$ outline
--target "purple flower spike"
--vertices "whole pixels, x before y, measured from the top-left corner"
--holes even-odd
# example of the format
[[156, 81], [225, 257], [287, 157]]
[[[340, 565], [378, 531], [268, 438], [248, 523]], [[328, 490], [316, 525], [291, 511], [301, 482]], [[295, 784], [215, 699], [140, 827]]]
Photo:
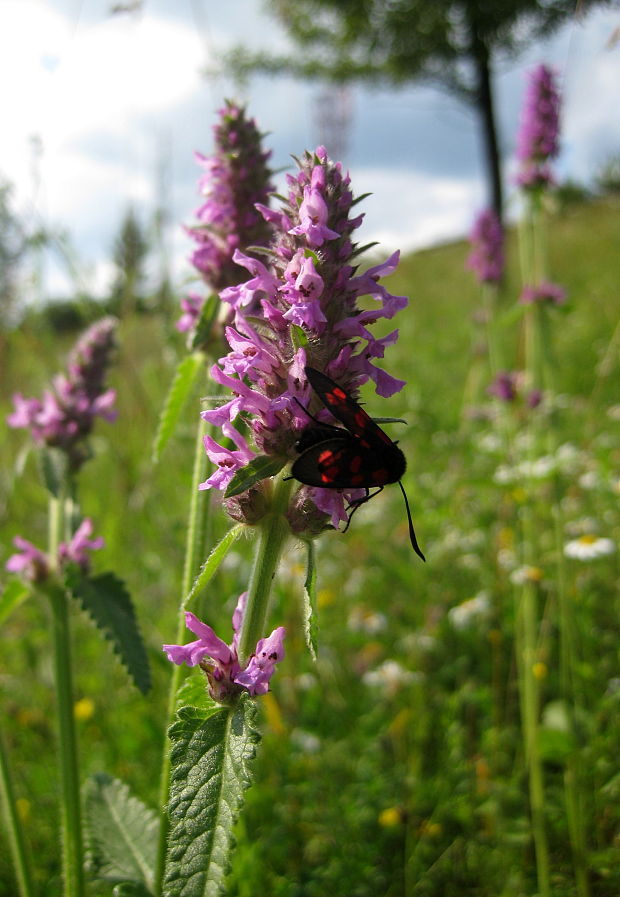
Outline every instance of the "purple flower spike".
[[70, 471], [75, 472], [89, 457], [86, 439], [92, 430], [96, 417], [102, 417], [108, 421], [114, 421], [116, 414], [114, 407], [115, 391], [105, 389], [105, 379], [113, 351], [116, 320], [108, 317], [91, 326], [79, 340], [69, 358], [67, 374], [57, 375], [53, 381], [53, 390], [46, 390], [42, 399], [25, 399], [20, 393], [13, 396], [15, 411], [7, 417], [7, 423], [12, 427], [29, 429], [34, 441], [63, 451], [68, 459]]
[[186, 626], [195, 634], [199, 636], [197, 640], [185, 645], [164, 645], [163, 649], [171, 662], [179, 665], [184, 663], [190, 666], [200, 665], [207, 676], [210, 696], [219, 703], [229, 703], [244, 689], [252, 696], [265, 694], [269, 689], [269, 683], [278, 662], [283, 659], [285, 628], [277, 627], [268, 638], [259, 639], [255, 651], [245, 669], [241, 669], [237, 653], [237, 645], [247, 593], [241, 593], [233, 617], [234, 636], [232, 644], [228, 645], [217, 636], [211, 627], [201, 621], [192, 612], [186, 612]]
[[491, 209], [486, 209], [480, 213], [476, 219], [469, 236], [472, 246], [472, 250], [466, 262], [466, 267], [474, 272], [480, 283], [499, 283], [502, 279], [504, 268], [504, 257], [503, 250], [504, 236], [503, 229], [496, 213]]
[[553, 71], [545, 65], [539, 65], [531, 74], [525, 98], [517, 140], [517, 158], [520, 163], [520, 168], [516, 182], [525, 189], [535, 189], [553, 184], [553, 179], [549, 162], [559, 154], [559, 126], [560, 98]]
[[[407, 298], [390, 294], [380, 281], [396, 269], [399, 255], [358, 274], [353, 233], [361, 225], [362, 216], [352, 217], [353, 198], [349, 177], [321, 146], [313, 153], [304, 153], [298, 174], [288, 176], [288, 196], [279, 212], [260, 209], [276, 231], [269, 256], [260, 262], [238, 251], [234, 259], [249, 271], [250, 279], [222, 290], [220, 297], [233, 311], [233, 321], [225, 331], [230, 350], [211, 371], [214, 380], [231, 391], [232, 399], [203, 413], [204, 419], [222, 428], [223, 435], [233, 440], [234, 448], [211, 438], [205, 442], [206, 452], [218, 469], [200, 487], [226, 489], [237, 469], [259, 454], [287, 461], [298, 457], [296, 445], [303, 431], [312, 425], [312, 418], [334, 423], [306, 381], [305, 366], [316, 367], [334, 379], [356, 399], [360, 386], [372, 379], [380, 396], [391, 396], [406, 384], [374, 364], [397, 339], [397, 329], [379, 339], [372, 334], [372, 325], [382, 318], [390, 319], [408, 304]], [[346, 520], [349, 503], [364, 495], [364, 489], [337, 490], [302, 486], [293, 498], [287, 515], [294, 533], [318, 533], [330, 522], [335, 527]], [[225, 503], [232, 518], [254, 524], [269, 507], [269, 490], [263, 495], [261, 482]], [[251, 437], [247, 442], [236, 429], [229, 429], [240, 414]], [[362, 308], [361, 297], [371, 297], [374, 308]]]
[[5, 566], [8, 572], [20, 574], [28, 581], [38, 583], [45, 581], [50, 573], [47, 557], [43, 552], [31, 543], [20, 536], [16, 536], [12, 542], [20, 551], [9, 558]]
[[[197, 223], [187, 228], [187, 233], [197, 246], [189, 260], [211, 291], [217, 292], [244, 279], [245, 273], [236, 254], [248, 246], [266, 246], [271, 238], [272, 226], [261, 212], [273, 188], [270, 182], [271, 174], [267, 164], [270, 154], [261, 148], [261, 135], [253, 119], [246, 118], [245, 108], [229, 102], [219, 112], [220, 119], [214, 128], [215, 154], [210, 158], [196, 152], [197, 161], [204, 171], [198, 186], [205, 201], [196, 212]], [[193, 292], [181, 302], [183, 314], [176, 328], [193, 336], [204, 300]]]

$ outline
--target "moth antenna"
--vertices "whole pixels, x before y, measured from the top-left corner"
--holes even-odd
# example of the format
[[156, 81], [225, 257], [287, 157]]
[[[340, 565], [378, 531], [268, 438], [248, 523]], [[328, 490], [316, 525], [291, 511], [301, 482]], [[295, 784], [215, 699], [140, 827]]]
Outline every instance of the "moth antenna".
[[423, 561], [426, 561], [425, 557], [420, 548], [414, 530], [412, 518], [408, 501], [407, 496], [401, 481], [399, 479], [398, 483], [404, 498], [408, 518], [409, 528], [409, 533], [411, 544], [414, 550]]

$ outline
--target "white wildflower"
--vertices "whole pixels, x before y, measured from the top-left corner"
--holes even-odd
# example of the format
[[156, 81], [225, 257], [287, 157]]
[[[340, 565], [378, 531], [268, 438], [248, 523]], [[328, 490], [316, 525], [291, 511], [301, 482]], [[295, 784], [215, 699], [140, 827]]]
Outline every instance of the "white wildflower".
[[564, 553], [567, 557], [577, 559], [583, 561], [589, 561], [604, 556], [612, 554], [615, 550], [615, 544], [611, 539], [591, 534], [584, 534], [578, 538], [570, 541], [564, 546]]
[[388, 693], [394, 693], [403, 685], [409, 684], [419, 678], [419, 673], [418, 675], [406, 669], [396, 661], [392, 660], [386, 660], [377, 669], [363, 673], [362, 680], [367, 686], [384, 688]]
[[448, 617], [454, 628], [460, 630], [465, 628], [488, 614], [490, 607], [490, 597], [488, 592], [484, 590], [473, 597], [452, 608], [448, 612]]

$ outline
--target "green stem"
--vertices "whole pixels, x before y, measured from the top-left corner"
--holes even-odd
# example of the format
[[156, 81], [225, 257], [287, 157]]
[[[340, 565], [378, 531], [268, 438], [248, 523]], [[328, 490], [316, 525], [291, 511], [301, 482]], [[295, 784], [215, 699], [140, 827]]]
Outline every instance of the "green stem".
[[285, 514], [293, 482], [291, 479], [277, 478], [275, 486], [270, 511], [261, 522], [259, 539], [250, 578], [247, 601], [239, 640], [238, 651], [239, 661], [242, 667], [255, 651], [258, 640], [265, 636], [265, 627], [269, 605], [271, 586], [285, 542], [290, 530]]
[[[80, 791], [79, 763], [74, 714], [74, 696], [72, 670], [72, 652], [70, 632], [68, 596], [60, 585], [52, 584], [46, 590], [52, 607], [52, 628], [54, 652], [54, 670], [56, 690], [61, 794], [61, 815], [63, 838], [63, 868], [65, 897], [81, 897], [84, 893], [84, 882], [83, 867], [84, 859]], [[57, 566], [59, 542], [68, 536], [69, 512], [73, 507], [73, 499], [69, 495], [70, 490], [66, 487], [50, 499], [49, 518], [49, 557], [52, 570]]]
[[17, 809], [4, 742], [0, 734], [0, 793], [10, 849], [20, 897], [32, 897], [33, 889], [29, 858], [27, 853], [25, 837]]
[[484, 283], [482, 286], [482, 300], [485, 313], [485, 321], [490, 372], [492, 380], [502, 368], [501, 355], [496, 337], [495, 314], [498, 298], [498, 288], [497, 284]]
[[60, 765], [61, 795], [61, 813], [63, 836], [64, 897], [81, 897], [84, 893], [83, 860], [83, 848], [77, 740], [75, 730], [70, 629], [68, 598], [62, 586], [54, 585], [47, 589], [52, 608], [52, 623], [54, 650], [54, 669], [56, 686]]
[[[564, 522], [561, 502], [562, 494], [557, 475], [553, 484], [552, 514], [553, 518], [558, 616], [560, 672], [560, 694], [566, 708], [570, 734], [575, 746], [566, 761], [564, 777], [564, 795], [569, 835], [578, 897], [589, 897], [587, 831], [581, 789], [582, 777], [575, 710], [576, 692], [573, 672], [577, 667], [577, 653], [575, 649], [574, 628], [575, 611], [566, 583], [566, 565], [563, 549]], [[532, 308], [536, 314], [532, 321], [535, 342], [533, 358], [539, 383], [553, 399], [557, 395], [556, 384], [557, 361], [554, 353], [551, 316], [547, 307]], [[539, 281], [547, 278], [547, 248], [545, 244], [545, 229], [542, 225], [542, 210], [538, 205], [533, 211], [532, 224], [533, 242], [537, 249], [536, 276]], [[557, 451], [553, 416], [545, 429], [546, 451], [551, 456]]]
[[[203, 442], [207, 424], [201, 419], [196, 435], [194, 458], [182, 578], [180, 607], [175, 644], [184, 644], [186, 631], [184, 610], [186, 599], [199, 568], [203, 552], [203, 539], [207, 518], [211, 504], [209, 494], [199, 491], [198, 485], [205, 480], [207, 463]], [[167, 805], [170, 781], [170, 753], [167, 732], [172, 722], [176, 708], [177, 694], [184, 670], [179, 666], [173, 664], [167, 708], [167, 720], [161, 771], [159, 800], [160, 814], [155, 895], [162, 894], [169, 824]]]
[[[540, 691], [535, 672], [535, 665], [538, 654], [538, 626], [537, 587], [533, 581], [527, 579], [521, 590], [517, 632], [517, 654], [519, 662], [520, 695], [524, 744], [528, 776], [532, 833], [535, 851], [538, 887], [541, 897], [550, 897], [550, 879], [549, 854], [544, 810], [545, 802], [545, 786], [539, 742]], [[525, 239], [521, 245], [522, 278], [525, 284], [537, 284], [543, 277], [545, 252], [539, 237], [541, 208], [539, 198], [532, 196], [522, 229]], [[530, 387], [543, 387], [542, 357], [543, 353], [540, 324], [540, 309], [533, 306], [527, 309], [524, 317], [525, 339], [525, 366], [530, 378]], [[534, 484], [530, 473], [526, 483], [527, 500], [523, 509], [523, 545], [522, 560], [526, 567], [533, 567], [537, 558], [536, 517], [534, 507]], [[540, 447], [539, 415], [531, 414], [528, 419], [528, 439], [527, 456], [531, 466]]]
[[[183, 602], [188, 594], [203, 558], [204, 540], [204, 535], [211, 505], [209, 494], [199, 490], [199, 485], [206, 478], [207, 462], [207, 456], [204, 447], [204, 438], [207, 426], [206, 422], [201, 419], [197, 430], [190, 497], [190, 503], [181, 589]], [[180, 614], [178, 624], [178, 640], [182, 639], [185, 629], [184, 616]]]
[[534, 673], [537, 651], [537, 628], [536, 589], [533, 583], [529, 582], [524, 585], [521, 595], [521, 627], [522, 637], [520, 670], [522, 719], [529, 785], [530, 807], [536, 861], [538, 885], [541, 897], [550, 897], [549, 856], [544, 813], [545, 798], [544, 793], [544, 780], [539, 745], [539, 721], [540, 699], [538, 682]]

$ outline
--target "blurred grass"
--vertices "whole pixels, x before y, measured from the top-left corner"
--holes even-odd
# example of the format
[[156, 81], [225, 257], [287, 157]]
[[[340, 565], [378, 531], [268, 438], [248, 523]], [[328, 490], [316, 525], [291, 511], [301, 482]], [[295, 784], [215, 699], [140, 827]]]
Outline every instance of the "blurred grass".
[[[277, 897], [322, 895], [509, 895], [535, 892], [512, 648], [513, 607], [508, 573], [497, 563], [498, 552], [512, 548], [519, 497], [491, 480], [497, 460], [480, 448], [489, 421], [463, 419], [463, 399], [473, 368], [485, 367], [475, 350], [480, 291], [463, 265], [469, 248], [459, 242], [408, 255], [386, 285], [412, 302], [399, 321], [400, 341], [387, 357], [386, 369], [409, 382], [404, 392], [385, 403], [368, 391], [365, 396], [370, 414], [407, 418], [408, 426], [390, 425], [409, 461], [405, 482], [426, 566], [410, 550], [400, 491], [390, 488], [357, 514], [349, 532], [320, 539], [320, 658], [315, 668], [304, 650], [298, 596], [303, 578], [303, 550], [289, 551], [277, 585], [273, 620], [287, 625], [287, 657], [262, 708], [264, 737], [231, 878], [231, 894], [244, 897], [262, 890]], [[148, 802], [156, 801], [169, 670], [160, 646], [175, 633], [197, 399], [210, 390], [204, 383], [159, 465], [153, 466], [151, 452], [159, 410], [183, 346], [171, 322], [143, 315], [121, 321], [119, 358], [111, 379], [120, 399], [117, 424], [98, 423], [91, 459], [80, 480], [82, 507], [107, 543], [94, 562], [96, 570], [112, 569], [128, 583], [151, 655], [155, 688], [144, 699], [128, 684], [120, 666], [77, 610], [74, 630], [77, 698], [91, 698], [93, 714], [79, 722], [84, 774], [104, 770], [125, 780]], [[608, 410], [620, 402], [618, 348], [608, 356], [608, 375], [596, 373], [620, 317], [620, 214], [613, 200], [599, 200], [552, 216], [549, 246], [551, 271], [570, 294], [566, 308], [558, 311], [555, 335], [560, 391], [568, 397], [559, 420], [559, 440], [572, 442], [580, 452], [579, 473], [597, 472], [599, 487], [587, 489], [569, 476], [564, 499], [570, 520], [591, 517], [617, 542], [620, 536], [618, 505], [619, 422]], [[609, 683], [618, 675], [618, 566], [614, 558], [577, 569], [571, 584], [580, 600], [579, 634], [582, 729], [587, 764], [586, 816], [591, 822], [593, 896], [620, 893], [620, 785], [614, 785], [620, 737], [618, 699]], [[58, 894], [56, 783], [47, 608], [30, 601], [5, 622], [0, 670], [5, 735], [25, 809], [40, 888], [48, 895]], [[46, 499], [24, 431], [7, 430], [0, 449], [0, 563], [3, 567], [17, 533], [43, 546], [46, 538]], [[8, 414], [13, 391], [37, 396], [64, 361], [73, 339], [31, 326], [3, 336], [1, 416]], [[552, 751], [547, 765], [554, 895], [573, 895], [570, 854], [562, 807], [562, 764]], [[251, 545], [243, 539], [208, 591], [202, 611], [225, 638], [235, 600], [246, 579]], [[519, 367], [521, 348], [510, 312], [520, 289], [514, 232], [507, 246], [509, 264], [500, 313], [507, 322], [499, 336], [508, 368]], [[485, 590], [492, 597], [489, 616], [462, 629], [451, 624], [448, 610]], [[363, 676], [394, 660], [405, 673], [375, 687]], [[15, 893], [5, 850], [0, 851], [0, 896]], [[556, 656], [549, 656], [545, 702], [557, 696]], [[554, 592], [543, 592], [553, 630]], [[476, 398], [482, 407], [486, 401], [483, 382]], [[216, 535], [227, 526], [218, 514]], [[541, 544], [541, 565], [551, 547]]]

